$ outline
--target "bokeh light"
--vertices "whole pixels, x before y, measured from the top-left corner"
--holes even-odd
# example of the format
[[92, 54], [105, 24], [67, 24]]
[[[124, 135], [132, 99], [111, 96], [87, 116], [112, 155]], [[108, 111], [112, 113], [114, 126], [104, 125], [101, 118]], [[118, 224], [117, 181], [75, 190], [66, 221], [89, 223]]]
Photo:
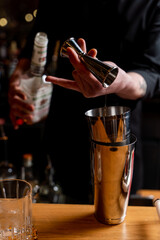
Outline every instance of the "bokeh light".
[[33, 15], [31, 13], [27, 13], [25, 16], [25, 21], [27, 22], [31, 22], [33, 19]]
[[36, 17], [37, 13], [37, 9], [36, 8], [33, 12], [33, 16]]
[[1, 27], [5, 27], [8, 23], [8, 20], [5, 18], [0, 18], [0, 25]]

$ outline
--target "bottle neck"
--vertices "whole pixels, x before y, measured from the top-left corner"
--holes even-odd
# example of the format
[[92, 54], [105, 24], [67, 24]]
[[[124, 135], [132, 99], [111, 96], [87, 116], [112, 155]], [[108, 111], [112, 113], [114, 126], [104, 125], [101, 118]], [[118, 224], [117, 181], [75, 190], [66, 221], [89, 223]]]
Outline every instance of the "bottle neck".
[[33, 52], [31, 61], [31, 65], [30, 70], [31, 74], [32, 74], [36, 76], [41, 76], [43, 73], [45, 68], [47, 56], [47, 51], [48, 39], [46, 34], [41, 32], [39, 33], [37, 33], [34, 41]]
[[24, 167], [30, 168], [28, 167], [32, 168], [33, 164], [32, 159], [32, 155], [30, 154], [24, 154], [23, 157], [23, 163]]
[[31, 61], [30, 72], [31, 74], [35, 76], [42, 76], [44, 72], [45, 67], [43, 66], [39, 66], [35, 64], [32, 62]]

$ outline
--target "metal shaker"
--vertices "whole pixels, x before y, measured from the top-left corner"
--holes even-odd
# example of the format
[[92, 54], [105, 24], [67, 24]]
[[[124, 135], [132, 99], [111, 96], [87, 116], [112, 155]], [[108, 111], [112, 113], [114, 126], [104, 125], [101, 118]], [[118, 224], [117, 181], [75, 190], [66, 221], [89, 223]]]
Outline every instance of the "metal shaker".
[[106, 87], [110, 85], [115, 79], [117, 76], [118, 72], [118, 68], [105, 63], [95, 58], [93, 58], [82, 51], [82, 50], [75, 40], [74, 38], [70, 38], [64, 42], [62, 46], [60, 51], [60, 55], [63, 57], [68, 57], [67, 50], [68, 47], [70, 47], [74, 49], [78, 55], [80, 59], [84, 64], [89, 71], [101, 82], [104, 87]]
[[[130, 116], [129, 114], [130, 112], [128, 108], [124, 107], [114, 106], [101, 108], [89, 110], [85, 114], [88, 120], [91, 136], [91, 157], [93, 173], [94, 185], [94, 196], [95, 216], [97, 220], [105, 224], [118, 224], [124, 221], [126, 214], [130, 192], [131, 185], [132, 179], [134, 156], [136, 137], [130, 133], [129, 120]], [[114, 129], [114, 124], [117, 131], [111, 130]], [[109, 125], [105, 123], [109, 121]], [[111, 124], [113, 127], [110, 128]]]
[[123, 144], [127, 142], [130, 135], [130, 110], [128, 107], [118, 106], [107, 106], [109, 107], [98, 108], [89, 110], [84, 114], [86, 115], [88, 119], [91, 137], [91, 139], [100, 142], [110, 143], [112, 144], [117, 142], [122, 145]]

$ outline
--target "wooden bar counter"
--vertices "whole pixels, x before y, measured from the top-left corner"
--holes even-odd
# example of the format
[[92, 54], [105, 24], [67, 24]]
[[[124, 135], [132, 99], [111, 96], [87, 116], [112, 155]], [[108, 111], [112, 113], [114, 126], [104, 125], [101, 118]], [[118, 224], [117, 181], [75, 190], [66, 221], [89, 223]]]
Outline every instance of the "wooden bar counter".
[[33, 204], [33, 225], [37, 228], [38, 232], [38, 240], [50, 240], [54, 239], [61, 240], [69, 240], [73, 239], [80, 240], [84, 239], [91, 240], [132, 240], [155, 240], [160, 239], [160, 221], [157, 214], [155, 207], [139, 207], [129, 206], [127, 211], [127, 215], [123, 223], [116, 225], [105, 225], [97, 221], [94, 216], [94, 205], [84, 205], [50, 204]]

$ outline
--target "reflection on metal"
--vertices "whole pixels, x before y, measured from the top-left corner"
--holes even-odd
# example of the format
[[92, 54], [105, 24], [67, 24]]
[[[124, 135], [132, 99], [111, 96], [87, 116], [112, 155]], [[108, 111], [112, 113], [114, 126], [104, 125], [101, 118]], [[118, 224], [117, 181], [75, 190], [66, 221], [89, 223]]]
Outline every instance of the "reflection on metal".
[[129, 137], [130, 133], [130, 109], [126, 107], [118, 106], [112, 106], [108, 107], [100, 108], [90, 110], [85, 113], [87, 117], [89, 124], [90, 132], [92, 140], [94, 140], [98, 142], [109, 143], [121, 142], [126, 140]]
[[116, 224], [121, 223], [124, 219], [126, 215], [126, 211], [128, 204], [130, 190], [132, 179], [133, 168], [134, 154], [134, 150], [136, 138], [133, 135], [130, 144], [118, 147], [101, 145], [101, 144], [92, 143], [92, 159], [94, 167], [94, 194], [95, 214], [96, 218], [101, 222], [109, 224]]
[[104, 63], [96, 58], [94, 58], [90, 56], [83, 52], [79, 45], [77, 43], [74, 38], [69, 38], [69, 39], [65, 41], [61, 48], [60, 53], [61, 56], [64, 57], [68, 57], [67, 48], [70, 47], [74, 49], [78, 55], [80, 59], [84, 64], [89, 71], [101, 82], [104, 87], [106, 87], [111, 84], [115, 79], [116, 78], [118, 73], [118, 69], [116, 66], [112, 66], [108, 64]]
[[[132, 179], [134, 157], [134, 153], [136, 138], [134, 135], [130, 134], [129, 121], [129, 109], [122, 107], [109, 107], [109, 109], [95, 109], [85, 112], [90, 126], [92, 142], [91, 147], [91, 157], [93, 169], [94, 183], [94, 195], [95, 215], [98, 221], [107, 224], [117, 224], [121, 223], [124, 219], [126, 215]], [[115, 123], [116, 129], [112, 128]], [[103, 115], [105, 110], [107, 114]]]

